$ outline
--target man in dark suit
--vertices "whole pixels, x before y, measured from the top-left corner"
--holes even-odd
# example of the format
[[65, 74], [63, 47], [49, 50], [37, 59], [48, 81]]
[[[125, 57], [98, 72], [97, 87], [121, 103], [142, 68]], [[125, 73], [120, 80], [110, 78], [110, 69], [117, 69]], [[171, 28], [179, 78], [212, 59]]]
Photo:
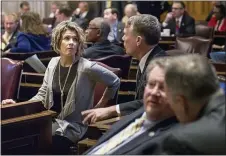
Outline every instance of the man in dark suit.
[[86, 30], [86, 27], [87, 29], [89, 22], [93, 19], [94, 15], [93, 17], [92, 12], [89, 11], [89, 6], [87, 2], [79, 2], [78, 7], [75, 12], [75, 14], [76, 15], [72, 16], [72, 21], [77, 23], [79, 26], [85, 30]]
[[[130, 115], [126, 116], [121, 120], [112, 126], [110, 130], [103, 135], [98, 141], [96, 145], [86, 152], [86, 154], [111, 154], [116, 155], [129, 154], [133, 154], [132, 150], [133, 151], [141, 145], [146, 143], [152, 136], [152, 141], [154, 142], [160, 137], [176, 125], [177, 122], [173, 112], [169, 106], [166, 96], [164, 88], [165, 71], [164, 70], [168, 63], [168, 58], [164, 57], [152, 61], [149, 65], [147, 71], [147, 82], [144, 93], [144, 106], [135, 112]], [[134, 132], [134, 127], [136, 129]]]
[[9, 14], [5, 15], [4, 20], [4, 31], [2, 33], [4, 34], [0, 37], [2, 38], [2, 43], [4, 43], [4, 46], [1, 47], [1, 50], [4, 51], [8, 50], [9, 49], [16, 44], [17, 39], [16, 38], [19, 31], [19, 19], [18, 19], [16, 14], [14, 13]]
[[184, 155], [196, 155], [200, 154], [205, 155], [217, 154], [216, 155], [226, 154], [225, 122], [225, 97], [221, 88], [220, 89], [218, 80], [214, 68], [205, 57], [197, 55], [186, 55], [177, 57], [171, 59], [170, 65], [165, 70], [165, 87], [167, 99], [177, 118], [181, 124], [173, 128], [158, 144], [151, 141], [152, 137], [149, 137], [149, 141], [139, 147], [135, 154], [164, 154], [177, 155], [175, 154]]
[[119, 14], [117, 9], [115, 8], [108, 8], [104, 10], [104, 18], [109, 22], [111, 29], [111, 30], [108, 36], [108, 40], [113, 43], [119, 44], [122, 43], [123, 31], [124, 27], [123, 23], [118, 20], [118, 18]]
[[99, 18], [94, 18], [91, 22], [90, 20], [89, 26], [86, 31], [86, 41], [94, 43], [94, 45], [86, 49], [82, 55], [82, 56], [86, 58], [90, 58], [95, 59], [108, 56], [111, 55], [123, 55], [125, 54], [124, 49], [119, 46], [116, 45], [111, 43], [110, 42], [107, 38], [110, 31], [110, 26], [106, 20], [103, 19], [105, 18], [97, 17]]
[[170, 29], [171, 34], [179, 35], [183, 36], [190, 35], [194, 35], [195, 33], [195, 19], [188, 15], [188, 14], [185, 10], [185, 6], [184, 2], [180, 1], [174, 1], [172, 7], [172, 12], [168, 13], [166, 17], [166, 18], [162, 24], [163, 29]]
[[123, 38], [124, 42], [124, 46], [127, 54], [136, 58], [140, 61], [137, 76], [136, 92], [135, 101], [127, 102], [128, 103], [123, 103], [109, 107], [103, 108], [93, 109], [82, 112], [83, 117], [85, 122], [93, 123], [97, 121], [102, 120], [116, 116], [123, 116], [131, 113], [139, 109], [143, 104], [143, 94], [144, 88], [146, 84], [146, 70], [148, 65], [153, 58], [166, 55], [165, 51], [162, 50], [158, 45], [160, 37], [161, 26], [160, 25], [157, 18], [151, 15], [144, 14], [142, 15], [136, 15], [129, 18], [127, 25], [124, 30], [124, 34]]

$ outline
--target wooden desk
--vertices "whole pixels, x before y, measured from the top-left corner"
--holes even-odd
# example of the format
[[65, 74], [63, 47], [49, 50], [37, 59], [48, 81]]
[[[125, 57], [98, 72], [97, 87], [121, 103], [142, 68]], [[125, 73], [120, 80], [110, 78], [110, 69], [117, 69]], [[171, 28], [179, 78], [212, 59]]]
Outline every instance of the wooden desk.
[[109, 130], [112, 125], [121, 119], [120, 117], [116, 117], [114, 118], [113, 118], [97, 122], [94, 124], [88, 126], [91, 127], [95, 127], [101, 130], [105, 131]]
[[52, 117], [56, 113], [45, 109], [42, 103], [38, 101], [34, 101], [32, 102], [25, 102], [13, 104], [7, 104], [1, 106], [2, 118], [1, 122], [2, 138], [2, 154], [20, 154], [18, 155], [27, 154], [50, 154], [51, 145], [52, 141]]

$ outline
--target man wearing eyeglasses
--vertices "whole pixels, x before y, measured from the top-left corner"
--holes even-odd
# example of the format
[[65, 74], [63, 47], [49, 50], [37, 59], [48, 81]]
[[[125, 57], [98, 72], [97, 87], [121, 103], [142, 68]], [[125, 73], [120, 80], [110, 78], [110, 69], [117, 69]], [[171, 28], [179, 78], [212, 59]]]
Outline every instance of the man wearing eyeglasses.
[[162, 24], [163, 29], [170, 29], [171, 34], [173, 34], [181, 36], [186, 36], [195, 34], [195, 22], [194, 18], [189, 15], [185, 10], [185, 6], [184, 2], [180, 1], [175, 1], [172, 6], [172, 12], [171, 12], [167, 14], [166, 18]]
[[107, 21], [103, 18], [101, 17], [97, 17], [90, 21], [89, 25], [86, 31], [86, 41], [94, 43], [93, 46], [90, 47], [86, 49], [82, 55], [86, 58], [90, 58], [95, 59], [108, 56], [111, 55], [124, 55], [125, 53], [124, 49], [119, 46], [112, 43], [108, 40], [108, 35], [110, 31], [110, 26]]

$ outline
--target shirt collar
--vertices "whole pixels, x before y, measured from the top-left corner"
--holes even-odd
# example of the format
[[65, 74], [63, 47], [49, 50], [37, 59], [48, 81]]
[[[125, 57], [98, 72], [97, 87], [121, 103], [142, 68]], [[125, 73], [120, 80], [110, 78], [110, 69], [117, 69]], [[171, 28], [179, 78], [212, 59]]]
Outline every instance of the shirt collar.
[[179, 25], [181, 25], [181, 20], [182, 22], [183, 15], [179, 16], [181, 17], [175, 19], [176, 21], [179, 20]]
[[117, 20], [110, 26], [113, 28], [117, 28], [118, 22], [118, 20]]
[[84, 12], [79, 16], [82, 18], [83, 18], [87, 15], [88, 11]]
[[149, 55], [152, 51], [154, 48], [154, 46], [151, 50], [142, 57], [139, 63], [139, 67], [141, 71], [141, 73], [143, 73], [144, 67], [147, 59]]

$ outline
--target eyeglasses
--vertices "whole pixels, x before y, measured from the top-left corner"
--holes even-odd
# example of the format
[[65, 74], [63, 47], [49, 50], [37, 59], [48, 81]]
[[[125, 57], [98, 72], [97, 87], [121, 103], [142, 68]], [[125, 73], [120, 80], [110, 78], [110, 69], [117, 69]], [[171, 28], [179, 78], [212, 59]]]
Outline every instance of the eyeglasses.
[[101, 28], [89, 27], [86, 29], [99, 29]]
[[184, 8], [172, 8], [172, 10], [179, 10]]

